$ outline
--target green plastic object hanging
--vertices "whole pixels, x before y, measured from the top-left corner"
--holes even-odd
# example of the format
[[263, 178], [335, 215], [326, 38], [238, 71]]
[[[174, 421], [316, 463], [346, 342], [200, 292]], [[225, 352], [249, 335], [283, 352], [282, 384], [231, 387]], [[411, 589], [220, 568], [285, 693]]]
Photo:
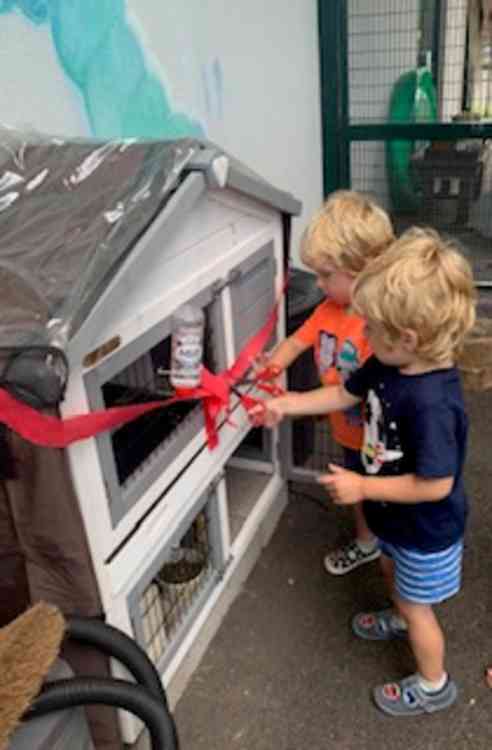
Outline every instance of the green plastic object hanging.
[[[393, 88], [390, 100], [389, 113], [389, 121], [409, 123], [418, 122], [432, 122], [437, 120], [437, 95], [431, 73], [427, 68], [423, 67], [405, 73], [398, 79]], [[416, 211], [419, 207], [420, 199], [419, 191], [411, 172], [411, 159], [416, 147], [416, 142], [408, 140], [389, 140], [386, 145], [386, 161], [392, 210], [399, 213], [408, 213]]]

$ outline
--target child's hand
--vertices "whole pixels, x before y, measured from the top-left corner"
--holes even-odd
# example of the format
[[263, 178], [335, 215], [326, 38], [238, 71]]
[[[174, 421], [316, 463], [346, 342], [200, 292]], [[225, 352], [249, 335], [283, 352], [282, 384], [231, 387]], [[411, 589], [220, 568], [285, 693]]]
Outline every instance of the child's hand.
[[255, 376], [258, 380], [268, 381], [275, 380], [282, 372], [282, 368], [277, 365], [271, 363], [271, 355], [268, 353], [261, 353], [253, 360], [252, 365]]
[[255, 426], [265, 426], [269, 428], [273, 428], [279, 424], [285, 415], [285, 412], [283, 408], [283, 401], [281, 397], [278, 398], [268, 399], [256, 405], [249, 410], [248, 413], [250, 420]]
[[269, 362], [271, 358], [271, 352], [260, 352], [255, 358], [251, 360], [251, 365], [256, 373], [257, 372], [267, 367]]
[[324, 475], [318, 478], [318, 482], [325, 487], [336, 505], [348, 505], [355, 504], [364, 499], [364, 477], [356, 472], [350, 471], [331, 463], [329, 467], [332, 473]]

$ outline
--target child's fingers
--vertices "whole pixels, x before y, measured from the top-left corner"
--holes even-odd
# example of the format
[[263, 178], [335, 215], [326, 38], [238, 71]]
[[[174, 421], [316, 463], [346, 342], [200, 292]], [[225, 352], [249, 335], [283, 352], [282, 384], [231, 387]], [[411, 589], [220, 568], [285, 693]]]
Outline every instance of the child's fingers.
[[251, 359], [251, 365], [253, 369], [257, 372], [267, 367], [269, 359], [269, 355], [266, 353], [260, 353], [255, 357]]
[[266, 424], [266, 411], [263, 405], [259, 404], [254, 406], [248, 410], [248, 417], [251, 423], [256, 426], [260, 426]]
[[266, 427], [268, 426], [264, 419], [261, 417], [254, 417], [250, 419], [251, 424], [255, 427]]
[[263, 426], [267, 426], [264, 416], [260, 415], [253, 415], [248, 414], [248, 417], [251, 424], [256, 427]]
[[268, 365], [265, 367], [260, 369], [255, 372], [255, 376], [258, 381], [270, 381], [274, 380], [280, 376], [281, 370], [278, 366], [274, 365]]
[[331, 473], [324, 474], [317, 477], [317, 482], [324, 485], [330, 486], [336, 483], [337, 476], [346, 471], [344, 468], [330, 462], [329, 467]]
[[316, 480], [318, 483], [328, 487], [333, 485], [334, 484], [336, 480], [336, 476], [332, 474], [325, 474], [317, 477]]
[[255, 416], [261, 414], [265, 412], [265, 406], [262, 404], [257, 404], [248, 409], [248, 414], [251, 416]]
[[329, 466], [330, 471], [334, 474], [339, 474], [346, 471], [344, 468], [336, 464], [330, 463]]

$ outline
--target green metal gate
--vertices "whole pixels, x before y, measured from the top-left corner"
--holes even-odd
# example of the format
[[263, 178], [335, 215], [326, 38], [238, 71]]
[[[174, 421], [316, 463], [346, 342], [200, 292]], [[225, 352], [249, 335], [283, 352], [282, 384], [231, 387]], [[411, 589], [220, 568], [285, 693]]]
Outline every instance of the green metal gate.
[[[479, 10], [482, 0], [319, 0], [321, 87], [323, 126], [323, 170], [325, 195], [339, 188], [351, 188], [371, 194], [390, 212], [397, 234], [410, 225], [428, 225], [458, 240], [474, 266], [483, 311], [492, 316], [492, 147], [492, 116], [492, 89], [492, 41], [490, 45], [490, 67], [476, 70], [476, 30], [471, 29], [472, 5]], [[288, 477], [296, 482], [311, 482], [319, 472], [325, 472], [330, 461], [341, 461], [340, 449], [333, 443], [326, 418], [310, 418], [283, 423]], [[323, 491], [310, 487], [309, 498], [324, 497]], [[475, 110], [472, 117], [462, 113], [466, 107]]]
[[488, 286], [492, 277], [492, 148], [492, 120], [485, 117], [492, 115], [492, 42], [487, 50], [488, 18], [484, 23], [480, 0], [318, 0], [323, 134], [323, 173], [325, 195], [343, 186], [372, 194], [390, 213], [398, 232], [410, 225], [433, 226], [441, 232], [456, 238], [470, 257], [481, 285]]

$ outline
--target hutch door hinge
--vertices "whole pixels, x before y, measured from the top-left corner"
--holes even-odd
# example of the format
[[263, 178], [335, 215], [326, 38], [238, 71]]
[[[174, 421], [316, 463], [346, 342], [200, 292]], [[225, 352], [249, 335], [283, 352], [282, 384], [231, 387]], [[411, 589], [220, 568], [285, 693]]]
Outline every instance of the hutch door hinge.
[[212, 286], [212, 293], [215, 298], [219, 296], [225, 288], [229, 286], [238, 282], [242, 275], [241, 269], [237, 268], [230, 271], [225, 279], [220, 279], [215, 282]]

